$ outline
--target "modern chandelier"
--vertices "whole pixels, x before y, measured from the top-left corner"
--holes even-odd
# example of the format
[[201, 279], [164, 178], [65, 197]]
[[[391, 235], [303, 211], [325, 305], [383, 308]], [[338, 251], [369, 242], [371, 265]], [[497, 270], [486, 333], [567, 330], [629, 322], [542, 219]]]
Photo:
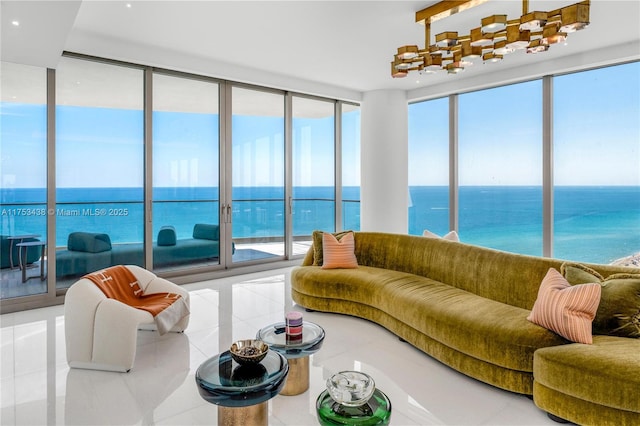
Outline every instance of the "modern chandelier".
[[458, 35], [458, 31], [446, 31], [435, 35], [435, 43], [431, 43], [430, 27], [432, 23], [484, 3], [489, 0], [475, 0], [449, 1], [445, 0], [417, 12], [415, 21], [425, 25], [425, 49], [420, 49], [415, 45], [406, 45], [398, 48], [391, 65], [391, 75], [395, 78], [406, 77], [410, 71], [418, 71], [422, 74], [444, 71], [453, 74], [463, 71], [465, 67], [473, 64], [473, 60], [481, 58], [485, 62], [498, 62], [507, 55], [520, 50], [533, 54], [547, 51], [552, 44], [564, 43], [569, 33], [583, 29], [589, 24], [590, 0], [584, 1], [551, 11], [537, 11], [529, 12], [529, 0], [522, 0], [522, 15], [517, 19], [508, 20], [506, 14], [495, 14], [482, 19], [479, 27], [471, 29], [469, 35]]

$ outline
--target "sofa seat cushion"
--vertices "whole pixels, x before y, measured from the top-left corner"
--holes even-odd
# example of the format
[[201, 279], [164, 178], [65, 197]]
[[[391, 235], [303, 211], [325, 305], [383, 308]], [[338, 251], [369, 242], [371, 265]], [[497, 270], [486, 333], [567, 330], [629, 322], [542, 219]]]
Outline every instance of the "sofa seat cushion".
[[463, 290], [423, 277], [412, 274], [359, 265], [358, 269], [323, 270], [318, 267], [302, 267], [295, 271], [296, 291], [314, 297], [346, 300], [369, 305], [383, 311], [409, 326], [447, 346], [473, 357], [502, 367], [520, 371], [533, 372], [533, 352], [540, 347], [567, 344], [566, 340], [552, 332], [530, 322], [526, 319], [530, 311], [484, 298]]
[[112, 259], [111, 261], [113, 265], [131, 265], [144, 266], [144, 252], [142, 243], [126, 243], [122, 244], [114, 244], [112, 250]]
[[158, 246], [154, 247], [154, 265], [176, 264], [185, 263], [219, 257], [219, 242], [207, 239], [178, 239], [175, 246]]
[[640, 413], [640, 365], [638, 361], [640, 356], [640, 339], [598, 335], [593, 335], [593, 345], [573, 344], [544, 348], [534, 352], [534, 380], [544, 386], [582, 400], [622, 410]]
[[83, 275], [87, 273], [96, 271], [111, 266], [111, 252], [109, 251], [96, 253], [61, 250], [56, 252], [56, 275], [60, 277], [70, 275]]

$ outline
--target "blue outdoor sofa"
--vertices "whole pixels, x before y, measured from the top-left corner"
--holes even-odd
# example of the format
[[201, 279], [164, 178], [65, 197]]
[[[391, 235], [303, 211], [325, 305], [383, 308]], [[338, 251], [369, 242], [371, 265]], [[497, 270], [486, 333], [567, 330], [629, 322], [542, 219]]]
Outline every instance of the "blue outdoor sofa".
[[[56, 276], [82, 275], [117, 264], [132, 264], [142, 266], [144, 261], [143, 243], [119, 244], [112, 245], [109, 235], [102, 233], [74, 232], [69, 235], [66, 250], [60, 250], [56, 252]], [[153, 244], [154, 267], [183, 264], [191, 262], [218, 258], [220, 241], [219, 226], [211, 224], [195, 224], [193, 229], [192, 238], [177, 239], [175, 229], [171, 226], [162, 227], [159, 232], [157, 240]], [[235, 252], [235, 244], [231, 250]]]

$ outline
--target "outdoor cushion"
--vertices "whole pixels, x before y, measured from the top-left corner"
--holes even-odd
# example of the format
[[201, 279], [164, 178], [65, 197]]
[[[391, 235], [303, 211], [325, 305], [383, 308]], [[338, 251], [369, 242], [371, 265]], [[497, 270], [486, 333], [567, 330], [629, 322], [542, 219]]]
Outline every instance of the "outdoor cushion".
[[102, 233], [72, 232], [68, 237], [67, 248], [71, 251], [76, 251], [94, 253], [98, 253], [111, 250], [112, 247], [109, 235]]
[[219, 226], [211, 224], [195, 224], [193, 231], [193, 239], [204, 239], [218, 241], [220, 236], [219, 235]]
[[162, 226], [158, 234], [157, 243], [158, 246], [172, 246], [176, 245], [176, 232], [174, 226]]

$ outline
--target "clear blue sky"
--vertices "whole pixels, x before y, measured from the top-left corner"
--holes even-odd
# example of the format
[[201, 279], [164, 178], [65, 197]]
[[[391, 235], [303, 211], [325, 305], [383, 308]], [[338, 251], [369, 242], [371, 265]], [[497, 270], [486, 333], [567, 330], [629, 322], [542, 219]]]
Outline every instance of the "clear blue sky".
[[[141, 111], [63, 106], [57, 108], [56, 181], [58, 187], [141, 187], [143, 182], [143, 116]], [[211, 114], [154, 112], [154, 186], [218, 186], [218, 116]], [[46, 130], [44, 106], [5, 103], [3, 107], [2, 122], [2, 176], [16, 176], [15, 180], [5, 178], [4, 187], [44, 187], [46, 179]], [[234, 186], [284, 186], [284, 119], [275, 117], [234, 116], [233, 136], [234, 140]], [[333, 185], [333, 117], [314, 119], [294, 119], [294, 155], [307, 157], [303, 164], [297, 164], [295, 172], [300, 184], [323, 186]], [[354, 130], [359, 121], [359, 111], [344, 113], [345, 138], [359, 137], [359, 131]], [[359, 182], [359, 167], [345, 168], [345, 182], [351, 184]], [[356, 154], [352, 149], [347, 152], [347, 161], [353, 161]], [[354, 140], [344, 140], [350, 146]]]
[[[640, 62], [562, 76], [554, 78], [554, 180], [556, 185], [640, 185]], [[541, 80], [523, 83], [459, 95], [459, 185], [542, 185], [542, 87]], [[444, 98], [410, 105], [409, 110], [409, 185], [448, 185], [448, 99]]]
[[[560, 185], [640, 185], [640, 62], [562, 76], [554, 79], [554, 132], [555, 184]], [[459, 95], [459, 181], [461, 185], [542, 185], [542, 111], [541, 80]], [[57, 108], [57, 183], [58, 187], [143, 186], [142, 111], [62, 106]], [[217, 186], [218, 169], [216, 141], [218, 132], [217, 115], [158, 113], [154, 132], [163, 149], [156, 149], [155, 186]], [[44, 187], [46, 179], [46, 130], [44, 106], [3, 103], [1, 121], [2, 187]], [[411, 105], [409, 109], [409, 185], [448, 185], [448, 104], [445, 98]], [[261, 162], [272, 163], [275, 170], [253, 175], [241, 172], [234, 173], [235, 185], [282, 185], [282, 119], [242, 116], [235, 127], [234, 142], [254, 142], [259, 147], [245, 163], [257, 168]], [[309, 158], [293, 172], [300, 183], [318, 186], [333, 185], [332, 159], [333, 155], [333, 119], [294, 119], [294, 151]], [[358, 184], [360, 168], [351, 166], [357, 159], [357, 152], [348, 152], [345, 163], [344, 185]], [[359, 113], [347, 113], [343, 119], [347, 137], [359, 137]]]

